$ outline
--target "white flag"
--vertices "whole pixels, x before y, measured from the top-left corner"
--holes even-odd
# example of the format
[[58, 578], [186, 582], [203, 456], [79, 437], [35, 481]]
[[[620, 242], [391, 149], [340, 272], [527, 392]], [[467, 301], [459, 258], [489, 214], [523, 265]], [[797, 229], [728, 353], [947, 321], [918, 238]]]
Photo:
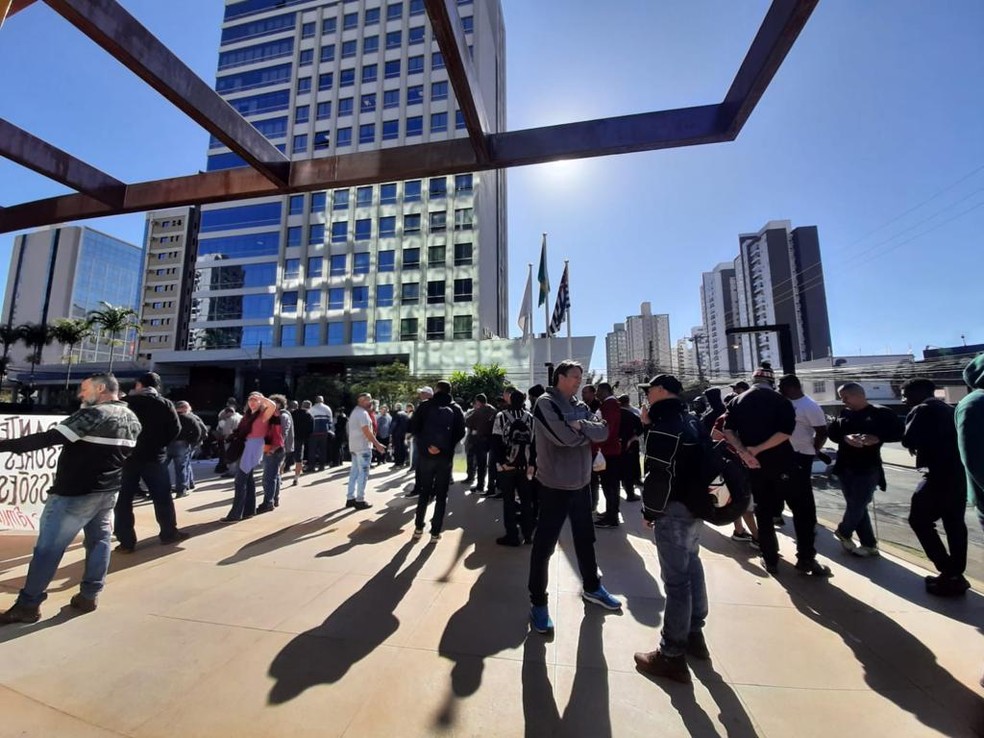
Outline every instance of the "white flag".
[[527, 341], [532, 333], [532, 273], [530, 272], [525, 290], [523, 302], [521, 306], [518, 318], [518, 325], [522, 332], [522, 336], [524, 343]]

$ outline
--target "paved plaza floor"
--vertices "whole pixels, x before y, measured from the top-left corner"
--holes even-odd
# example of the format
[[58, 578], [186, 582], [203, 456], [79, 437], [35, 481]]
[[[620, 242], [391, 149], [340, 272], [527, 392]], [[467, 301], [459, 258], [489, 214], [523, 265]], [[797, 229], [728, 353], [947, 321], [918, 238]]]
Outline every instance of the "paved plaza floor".
[[[549, 640], [527, 629], [529, 548], [499, 547], [501, 503], [467, 495], [462, 485], [453, 486], [445, 534], [437, 544], [411, 541], [413, 502], [400, 496], [409, 476], [374, 468], [367, 498], [375, 505], [365, 512], [344, 508], [346, 468], [302, 477], [300, 486], [284, 488], [280, 509], [230, 526], [217, 521], [227, 511], [232, 480], [207, 480], [190, 496], [177, 502], [179, 522], [193, 536], [179, 546], [160, 546], [149, 504], [137, 506], [139, 548], [130, 556], [114, 555], [109, 581], [95, 613], [76, 616], [68, 605], [81, 573], [82, 543], [73, 544], [54, 583], [40, 623], [0, 628], [0, 736], [212, 738], [262, 736], [362, 737], [463, 736], [759, 736], [778, 737], [984, 735], [984, 691], [978, 683], [984, 664], [984, 598], [973, 592], [958, 600], [936, 600], [924, 593], [922, 569], [887, 554], [878, 560], [849, 558], [823, 529], [817, 545], [836, 575], [828, 582], [809, 580], [793, 571], [794, 547], [788, 533], [779, 536], [785, 559], [777, 579], [766, 577], [752, 550], [727, 538], [730, 531], [707, 527], [702, 536], [711, 610], [706, 631], [712, 662], [694, 665], [694, 686], [656, 682], [636, 672], [631, 654], [657, 646], [662, 602], [655, 549], [634, 505], [625, 504], [623, 528], [598, 531], [598, 557], [606, 587], [626, 602], [623, 613], [611, 613], [582, 602], [567, 535], [551, 563], [550, 598], [557, 634]], [[0, 610], [12, 603], [25, 574], [33, 536], [0, 535]]]

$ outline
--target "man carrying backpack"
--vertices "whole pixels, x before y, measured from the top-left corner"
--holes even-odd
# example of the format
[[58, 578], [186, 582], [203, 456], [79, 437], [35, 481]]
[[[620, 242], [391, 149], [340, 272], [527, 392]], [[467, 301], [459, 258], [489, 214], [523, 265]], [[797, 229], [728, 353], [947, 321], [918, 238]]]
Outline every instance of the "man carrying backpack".
[[708, 501], [707, 488], [702, 479], [702, 458], [705, 434], [698, 420], [689, 414], [679, 395], [683, 388], [677, 377], [663, 374], [654, 377], [644, 387], [650, 406], [643, 419], [648, 421], [646, 440], [646, 481], [643, 491], [643, 515], [653, 531], [666, 599], [660, 645], [656, 651], [635, 653], [634, 658], [638, 669], [648, 674], [686, 683], [692, 682], [685, 656], [706, 660], [709, 656], [702, 630], [708, 613], [708, 601], [702, 564], [699, 555], [702, 520], [697, 514]]
[[[535, 520], [531, 485], [527, 473], [531, 459], [533, 417], [524, 407], [525, 395], [518, 390], [512, 388], [509, 398], [509, 406], [496, 415], [493, 430], [493, 449], [497, 463], [497, 484], [503, 499], [503, 521], [506, 534], [495, 541], [498, 545], [518, 546], [523, 542], [532, 543]], [[522, 541], [518, 534], [522, 531]], [[517, 494], [519, 499], [517, 510]]]
[[431, 543], [438, 541], [441, 536], [448, 492], [451, 480], [453, 460], [456, 446], [465, 435], [464, 415], [460, 406], [452, 400], [450, 383], [442, 380], [435, 385], [436, 391], [433, 398], [421, 403], [410, 419], [410, 431], [420, 448], [418, 464], [416, 491], [418, 496], [413, 537], [415, 541], [423, 535], [426, 510], [431, 498], [435, 498], [436, 502], [434, 515], [431, 521]]

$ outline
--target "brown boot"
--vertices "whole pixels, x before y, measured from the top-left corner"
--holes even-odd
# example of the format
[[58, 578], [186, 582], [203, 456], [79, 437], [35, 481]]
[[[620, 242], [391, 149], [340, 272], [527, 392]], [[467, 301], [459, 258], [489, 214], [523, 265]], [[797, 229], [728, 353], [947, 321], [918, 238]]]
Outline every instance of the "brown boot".
[[638, 670], [655, 677], [662, 677], [686, 684], [691, 684], [691, 675], [687, 665], [685, 656], [667, 657], [657, 650], [652, 652], [639, 652], [634, 655], [635, 662]]
[[70, 606], [84, 613], [89, 613], [95, 611], [97, 608], [97, 600], [88, 598], [79, 593], [71, 597]]
[[9, 609], [0, 615], [0, 625], [18, 623], [36, 623], [40, 618], [40, 606], [30, 606], [17, 602]]

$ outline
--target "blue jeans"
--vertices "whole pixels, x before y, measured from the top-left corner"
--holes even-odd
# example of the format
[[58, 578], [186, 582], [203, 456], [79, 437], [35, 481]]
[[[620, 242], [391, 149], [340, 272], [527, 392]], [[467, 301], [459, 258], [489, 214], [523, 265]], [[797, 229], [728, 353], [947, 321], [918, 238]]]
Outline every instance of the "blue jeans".
[[699, 556], [699, 537], [702, 521], [694, 517], [682, 502], [671, 501], [663, 514], [658, 517], [654, 524], [654, 535], [666, 597], [660, 651], [670, 657], [679, 656], [685, 653], [690, 633], [701, 631], [708, 613], [708, 602], [703, 568]]
[[263, 506], [270, 506], [275, 503], [279, 504], [281, 481], [281, 469], [285, 454], [285, 448], [281, 447], [263, 456], [263, 489], [264, 493]]
[[174, 441], [167, 448], [167, 462], [173, 464], [175, 493], [181, 494], [193, 486], [191, 466], [191, 448], [186, 441]]
[[116, 491], [78, 496], [49, 495], [40, 519], [40, 528], [24, 587], [20, 592], [17, 602], [30, 606], [40, 605], [47, 597], [46, 590], [55, 574], [66, 549], [80, 531], [84, 531], [85, 565], [80, 589], [83, 596], [93, 600], [102, 591], [110, 561], [113, 511], [116, 500]]
[[880, 478], [879, 469], [863, 472], [841, 471], [839, 475], [846, 504], [846, 508], [841, 522], [836, 530], [845, 538], [851, 538], [855, 530], [862, 546], [873, 547], [877, 545], [867, 507], [872, 502], [875, 490]]
[[370, 449], [365, 451], [351, 453], [351, 463], [347, 495], [347, 500], [364, 500], [365, 489], [368, 479], [369, 470], [372, 458], [372, 453]]

